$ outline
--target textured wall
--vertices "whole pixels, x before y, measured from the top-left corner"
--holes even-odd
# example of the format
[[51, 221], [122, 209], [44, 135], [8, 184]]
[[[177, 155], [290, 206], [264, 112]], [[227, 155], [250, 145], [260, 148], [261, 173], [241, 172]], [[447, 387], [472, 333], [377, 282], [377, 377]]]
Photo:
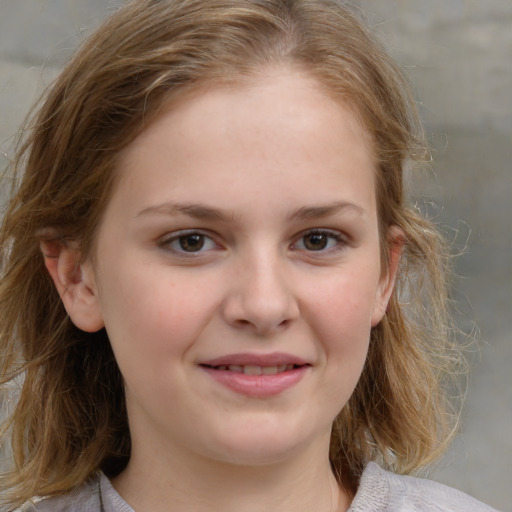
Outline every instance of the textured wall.
[[474, 317], [481, 331], [480, 352], [474, 357], [467, 403], [462, 420], [462, 433], [439, 471], [431, 476], [463, 489], [502, 510], [512, 511], [510, 481], [512, 466], [512, 379], [512, 329], [510, 325], [512, 310], [512, 210], [510, 203], [512, 196], [512, 2], [508, 0], [362, 0], [358, 3], [371, 13], [369, 17], [394, 55], [406, 68], [415, 86], [434, 153], [433, 167], [438, 181], [430, 188], [442, 208], [440, 221], [460, 231], [455, 244], [462, 248], [467, 242], [466, 253], [456, 261], [460, 278], [456, 284], [462, 308], [468, 316], [467, 326]]
[[[512, 238], [510, 201], [512, 194], [512, 1], [506, 0], [361, 0], [353, 3], [368, 12], [368, 18], [392, 53], [406, 69], [414, 83], [435, 157], [433, 168], [437, 177], [427, 188], [441, 206], [440, 221], [460, 231], [455, 241], [458, 247], [467, 245], [467, 253], [458, 259], [458, 272], [463, 278], [458, 281], [456, 296], [463, 298], [460, 308], [468, 314], [467, 327], [476, 317], [483, 341], [479, 353], [474, 359], [467, 406], [463, 418], [463, 431], [452, 451], [432, 477], [456, 486], [505, 511], [512, 511], [510, 500], [510, 473], [512, 466], [512, 379], [509, 367], [512, 360], [512, 330], [509, 325], [512, 309]], [[54, 77], [75, 46], [119, 0], [0, 0], [0, 145], [8, 156], [10, 139], [44, 83]], [[0, 166], [4, 166], [6, 156], [0, 156]]]

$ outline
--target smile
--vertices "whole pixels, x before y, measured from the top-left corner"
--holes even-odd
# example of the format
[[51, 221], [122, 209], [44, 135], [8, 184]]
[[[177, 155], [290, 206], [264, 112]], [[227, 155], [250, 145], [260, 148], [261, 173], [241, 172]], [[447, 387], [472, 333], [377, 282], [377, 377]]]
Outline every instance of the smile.
[[250, 354], [234, 354], [199, 363], [199, 367], [217, 383], [235, 393], [254, 398], [266, 398], [281, 394], [297, 385], [309, 371], [312, 365], [298, 357], [288, 354], [275, 353], [266, 355]]
[[282, 364], [284, 365], [272, 366], [240, 365], [221, 365], [213, 367], [210, 366], [210, 368], [220, 371], [228, 371], [238, 373], [242, 373], [246, 375], [274, 375], [293, 370], [297, 366], [293, 364]]

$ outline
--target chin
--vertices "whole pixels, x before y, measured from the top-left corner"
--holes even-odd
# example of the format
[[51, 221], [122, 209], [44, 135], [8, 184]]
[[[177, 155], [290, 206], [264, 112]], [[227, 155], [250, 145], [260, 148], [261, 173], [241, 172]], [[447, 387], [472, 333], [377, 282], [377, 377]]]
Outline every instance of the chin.
[[[253, 425], [233, 432], [233, 435], [224, 435], [213, 445], [217, 448], [215, 458], [229, 464], [244, 466], [260, 466], [277, 464], [293, 458], [317, 442], [316, 436], [287, 429], [281, 424], [271, 428], [260, 425]], [[330, 428], [327, 438], [330, 439]]]

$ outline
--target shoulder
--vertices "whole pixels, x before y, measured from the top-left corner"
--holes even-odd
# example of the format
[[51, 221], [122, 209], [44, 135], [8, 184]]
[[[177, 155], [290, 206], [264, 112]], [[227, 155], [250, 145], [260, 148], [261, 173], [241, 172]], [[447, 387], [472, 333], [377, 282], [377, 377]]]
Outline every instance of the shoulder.
[[63, 496], [44, 498], [37, 498], [32, 500], [13, 512], [134, 512], [122, 499], [113, 488], [108, 479], [103, 473], [98, 473], [89, 481], [70, 493]]
[[83, 485], [66, 495], [46, 498], [35, 498], [28, 502], [19, 509], [13, 512], [93, 512], [97, 512], [101, 511], [99, 493], [99, 488], [100, 476], [97, 475]]
[[459, 491], [439, 483], [428, 480], [395, 474], [384, 470], [374, 463], [370, 463], [365, 470], [361, 478], [358, 491], [348, 512], [496, 512], [494, 509]]

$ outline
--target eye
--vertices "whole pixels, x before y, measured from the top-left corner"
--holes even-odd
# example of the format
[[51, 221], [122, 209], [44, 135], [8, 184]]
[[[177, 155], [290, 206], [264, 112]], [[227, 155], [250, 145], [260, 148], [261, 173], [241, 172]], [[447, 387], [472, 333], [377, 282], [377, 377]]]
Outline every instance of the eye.
[[167, 236], [159, 242], [159, 246], [170, 249], [174, 252], [179, 253], [200, 253], [209, 250], [216, 249], [218, 246], [212, 238], [200, 232], [192, 231], [180, 231]]
[[303, 235], [294, 245], [295, 249], [318, 252], [322, 251], [326, 251], [337, 248], [341, 244], [343, 244], [343, 239], [340, 233], [329, 231], [318, 231], [311, 231]]

